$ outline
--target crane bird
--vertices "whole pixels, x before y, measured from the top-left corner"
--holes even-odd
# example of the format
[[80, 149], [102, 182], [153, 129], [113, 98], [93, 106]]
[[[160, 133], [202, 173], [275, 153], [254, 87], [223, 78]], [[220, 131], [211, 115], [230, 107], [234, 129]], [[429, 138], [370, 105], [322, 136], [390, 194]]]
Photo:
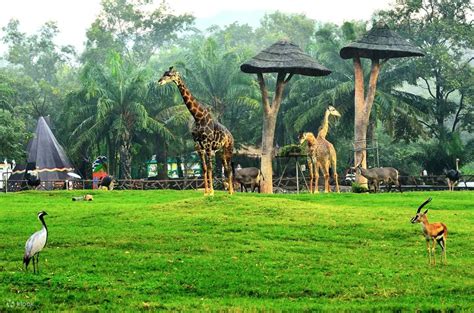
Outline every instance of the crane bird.
[[38, 263], [39, 265], [39, 253], [45, 246], [47, 241], [48, 233], [47, 227], [43, 217], [48, 214], [44, 211], [38, 212], [38, 218], [44, 227], [30, 236], [25, 245], [25, 252], [23, 262], [25, 266], [25, 270], [27, 270], [30, 261], [32, 258], [33, 262], [34, 273], [39, 272]]
[[459, 160], [460, 159], [456, 158], [456, 169], [451, 169], [447, 171], [446, 170], [446, 175], [448, 182], [448, 187], [450, 191], [453, 191], [454, 190], [454, 186], [459, 180], [461, 176], [461, 174], [459, 171]]

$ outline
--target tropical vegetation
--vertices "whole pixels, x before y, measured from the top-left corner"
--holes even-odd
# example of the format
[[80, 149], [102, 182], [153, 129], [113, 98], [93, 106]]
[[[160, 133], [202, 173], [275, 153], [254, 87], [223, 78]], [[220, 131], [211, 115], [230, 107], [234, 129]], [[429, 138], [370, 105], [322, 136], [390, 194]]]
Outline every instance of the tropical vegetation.
[[[255, 77], [240, 71], [239, 66], [260, 51], [282, 38], [290, 39], [320, 63], [332, 70], [332, 74], [325, 77], [307, 77], [296, 75], [287, 83], [276, 122], [273, 146], [278, 147], [297, 143], [298, 132], [318, 130], [326, 106], [332, 104], [343, 114], [340, 120], [332, 124], [328, 139], [336, 145], [341, 170], [353, 164], [354, 76], [352, 62], [342, 60], [339, 55], [340, 48], [358, 38], [378, 20], [383, 20], [393, 29], [423, 50], [426, 57], [387, 61], [381, 72], [369, 123], [368, 138], [370, 143], [377, 141], [382, 165], [397, 166], [403, 173], [416, 174], [425, 168], [429, 173], [440, 174], [446, 168], [452, 168], [457, 157], [463, 167], [474, 161], [473, 68], [472, 50], [474, 34], [472, 22], [473, 6], [470, 0], [424, 1], [400, 1], [388, 10], [375, 13], [370, 21], [348, 21], [341, 25], [321, 23], [301, 14], [277, 12], [266, 14], [257, 27], [237, 23], [200, 30], [194, 28], [194, 16], [172, 14], [166, 2], [150, 7], [151, 0], [108, 0], [102, 2], [102, 10], [87, 32], [87, 40], [84, 51], [76, 51], [71, 45], [61, 46], [55, 43], [60, 30], [54, 21], [47, 22], [34, 34], [22, 33], [20, 22], [13, 20], [3, 26], [1, 37], [6, 50], [0, 63], [0, 119], [7, 122], [1, 124], [0, 157], [24, 162], [26, 145], [33, 131], [38, 117], [49, 115], [56, 135], [83, 176], [90, 176], [90, 164], [99, 154], [108, 156], [112, 175], [122, 178], [143, 177], [145, 164], [154, 154], [161, 165], [159, 177], [166, 178], [165, 164], [170, 156], [185, 161], [194, 149], [189, 130], [189, 116], [174, 85], [158, 88], [156, 81], [166, 69], [174, 65], [182, 74], [191, 91], [201, 102], [210, 107], [214, 115], [233, 132], [237, 146], [262, 146], [263, 109], [259, 85]], [[270, 87], [269, 95], [273, 96], [276, 76], [268, 75], [266, 85]]]

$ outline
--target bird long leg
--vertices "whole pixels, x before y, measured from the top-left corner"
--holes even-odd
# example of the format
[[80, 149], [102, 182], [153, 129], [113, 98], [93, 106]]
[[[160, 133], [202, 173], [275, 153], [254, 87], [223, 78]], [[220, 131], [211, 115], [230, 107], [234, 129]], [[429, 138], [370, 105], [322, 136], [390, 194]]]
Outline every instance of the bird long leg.
[[35, 257], [35, 256], [32, 257], [33, 269], [34, 273], [36, 273], [36, 267], [35, 262], [36, 264]]
[[36, 259], [37, 272], [39, 275], [39, 253], [40, 255], [39, 251], [36, 255], [37, 261]]

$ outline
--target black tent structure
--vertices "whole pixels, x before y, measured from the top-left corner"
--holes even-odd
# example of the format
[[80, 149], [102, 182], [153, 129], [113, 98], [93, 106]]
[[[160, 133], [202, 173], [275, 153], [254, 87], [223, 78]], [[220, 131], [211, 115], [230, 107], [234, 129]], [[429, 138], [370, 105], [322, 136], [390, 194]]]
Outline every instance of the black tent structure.
[[[54, 189], [57, 185], [62, 184], [67, 180], [75, 179], [67, 174], [74, 171], [74, 170], [63, 148], [56, 139], [44, 117], [39, 117], [34, 137], [29, 143], [27, 149], [28, 158], [27, 159], [27, 166], [17, 165], [13, 171], [13, 173], [9, 179], [9, 188], [14, 190], [19, 188], [24, 189], [26, 182], [31, 175], [36, 176], [40, 181], [39, 189], [44, 189], [49, 190]], [[24, 181], [21, 186], [14, 181]]]

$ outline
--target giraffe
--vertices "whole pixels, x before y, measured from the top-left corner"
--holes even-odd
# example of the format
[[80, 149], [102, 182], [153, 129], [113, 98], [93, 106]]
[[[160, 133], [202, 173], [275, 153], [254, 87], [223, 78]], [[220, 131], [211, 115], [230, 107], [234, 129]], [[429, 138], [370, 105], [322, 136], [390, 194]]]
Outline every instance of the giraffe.
[[[329, 168], [333, 168], [333, 175], [336, 185], [336, 191], [340, 192], [339, 188], [337, 170], [337, 156], [334, 147], [326, 138], [329, 127], [329, 115], [340, 117], [340, 114], [334, 107], [330, 106], [326, 110], [323, 122], [318, 132], [318, 136], [316, 138], [312, 132], [304, 132], [300, 137], [300, 144], [303, 144], [306, 140], [308, 148], [307, 152], [308, 156], [308, 164], [310, 175], [310, 193], [318, 193], [319, 170], [321, 169], [323, 172], [325, 180], [325, 192], [329, 192]], [[314, 182], [314, 188], [313, 185], [313, 180]]]
[[228, 190], [229, 194], [233, 194], [232, 173], [231, 163], [234, 141], [233, 136], [227, 128], [213, 119], [209, 110], [197, 101], [186, 86], [179, 73], [170, 67], [158, 81], [158, 85], [164, 85], [170, 82], [174, 82], [177, 86], [182, 96], [184, 102], [194, 119], [194, 125], [192, 131], [192, 136], [195, 143], [195, 149], [201, 160], [204, 173], [204, 179], [205, 195], [214, 195], [213, 185], [212, 162], [212, 156], [216, 150], [222, 150], [222, 157], [226, 175], [228, 180], [229, 186]]

